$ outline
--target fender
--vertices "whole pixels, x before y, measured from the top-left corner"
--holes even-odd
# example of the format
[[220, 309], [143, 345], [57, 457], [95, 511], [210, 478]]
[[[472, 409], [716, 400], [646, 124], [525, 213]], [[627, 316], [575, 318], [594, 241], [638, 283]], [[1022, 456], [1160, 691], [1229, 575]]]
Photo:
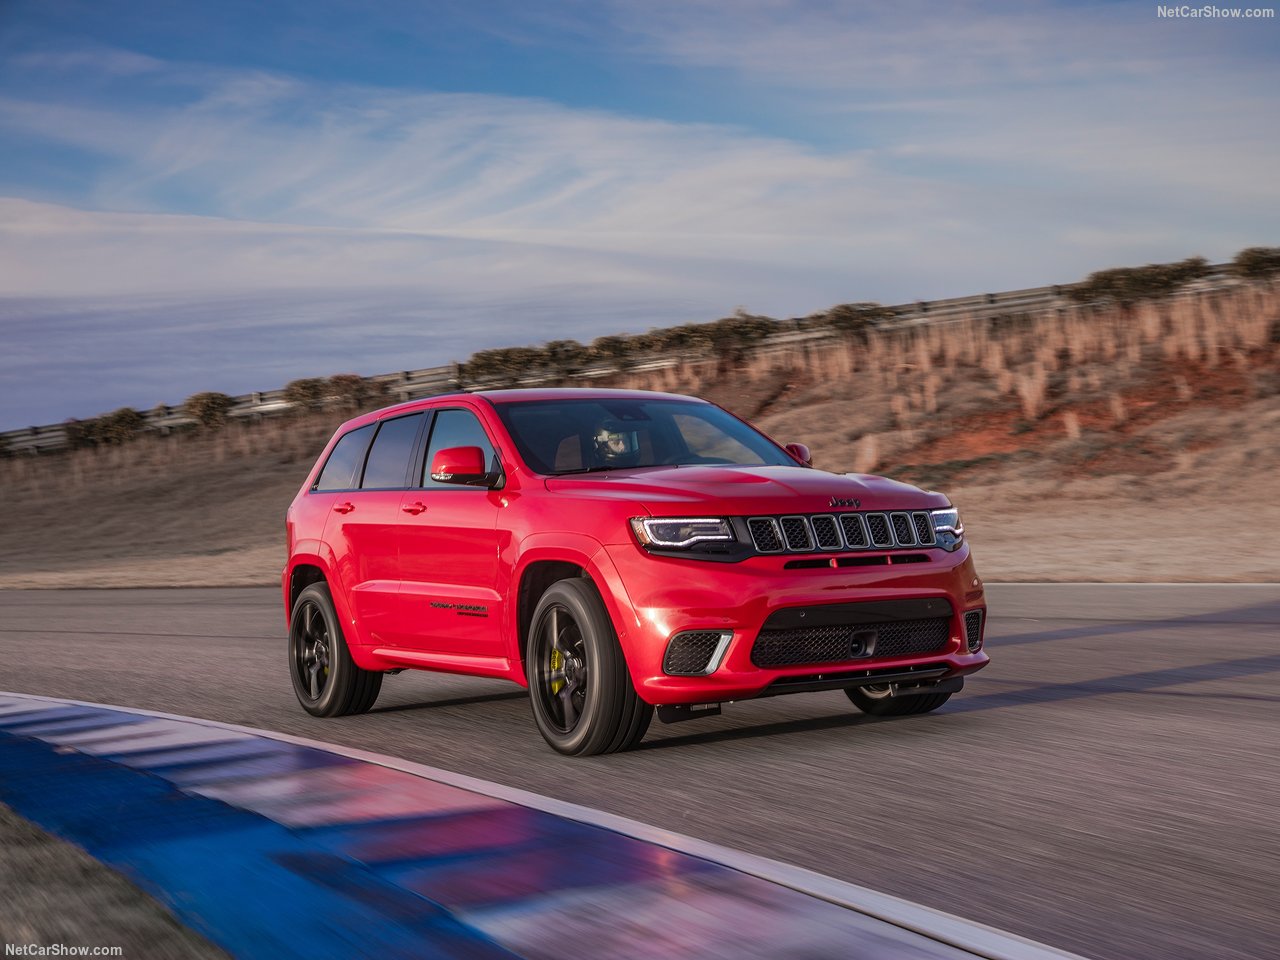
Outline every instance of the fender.
[[508, 655], [513, 665], [519, 665], [520, 682], [527, 684], [523, 671], [519, 632], [518, 611], [519, 586], [531, 564], [541, 561], [555, 561], [571, 563], [584, 569], [595, 585], [617, 634], [630, 671], [633, 658], [631, 652], [640, 622], [618, 572], [602, 543], [586, 534], [568, 532], [534, 533], [520, 542], [519, 562], [514, 571], [508, 590], [510, 601], [505, 606], [506, 613], [503, 627]]

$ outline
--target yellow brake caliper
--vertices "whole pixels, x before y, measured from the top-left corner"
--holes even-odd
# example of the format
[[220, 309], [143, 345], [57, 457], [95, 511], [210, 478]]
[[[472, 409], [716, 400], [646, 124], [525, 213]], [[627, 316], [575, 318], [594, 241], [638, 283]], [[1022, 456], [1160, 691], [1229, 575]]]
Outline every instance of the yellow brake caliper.
[[[553, 648], [550, 655], [550, 671], [554, 673], [562, 668], [563, 662], [559, 649]], [[551, 688], [553, 695], [558, 694], [560, 690], [565, 684], [565, 680], [562, 678], [552, 681]]]

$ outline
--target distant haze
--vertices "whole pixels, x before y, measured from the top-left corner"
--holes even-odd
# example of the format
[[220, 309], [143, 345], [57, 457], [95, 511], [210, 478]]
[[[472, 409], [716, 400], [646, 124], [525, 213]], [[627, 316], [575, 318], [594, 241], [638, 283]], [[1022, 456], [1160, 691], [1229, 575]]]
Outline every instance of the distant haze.
[[779, 0], [727, 4], [626, 0], [536, 3], [290, 1], [203, 3], [182, 0], [8, 0], [0, 11], [0, 430], [179, 400], [199, 390], [265, 390], [302, 376], [436, 366], [486, 347], [595, 336], [726, 316], [737, 307], [784, 318], [859, 299], [890, 303], [1070, 281], [1101, 267], [1202, 256], [1222, 261], [1244, 246], [1280, 243], [1280, 133], [1274, 97], [1280, 75], [1280, 21], [1159, 19], [1154, 3], [836, 4]]

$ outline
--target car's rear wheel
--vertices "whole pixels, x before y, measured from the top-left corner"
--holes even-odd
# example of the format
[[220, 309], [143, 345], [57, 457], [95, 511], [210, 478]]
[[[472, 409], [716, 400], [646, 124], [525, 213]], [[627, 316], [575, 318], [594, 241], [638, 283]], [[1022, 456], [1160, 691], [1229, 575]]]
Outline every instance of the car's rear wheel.
[[361, 669], [352, 659], [332, 603], [332, 597], [326, 584], [316, 583], [304, 588], [295, 602], [290, 621], [289, 644], [289, 667], [295, 693], [303, 708], [313, 716], [330, 717], [367, 712], [371, 708], [379, 694], [383, 673]]
[[631, 749], [645, 736], [654, 708], [640, 699], [633, 686], [616, 634], [600, 597], [589, 580], [569, 579], [556, 582], [545, 591], [534, 613], [528, 637], [525, 663], [535, 724], [550, 746], [562, 754], [581, 756], [601, 754]]
[[875, 716], [900, 716], [926, 713], [939, 708], [948, 701], [951, 695], [949, 692], [893, 696], [888, 684], [846, 688], [845, 692], [851, 702], [863, 712]]

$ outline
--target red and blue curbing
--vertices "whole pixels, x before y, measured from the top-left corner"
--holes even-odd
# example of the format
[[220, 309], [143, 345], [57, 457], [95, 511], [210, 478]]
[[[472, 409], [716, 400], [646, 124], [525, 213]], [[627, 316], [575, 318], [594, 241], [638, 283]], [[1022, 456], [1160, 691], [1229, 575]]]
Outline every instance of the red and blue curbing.
[[926, 958], [988, 956], [1067, 956], [1028, 941], [1004, 940], [986, 927], [1001, 950], [977, 950], [871, 916], [843, 904], [680, 849], [675, 836], [669, 845], [526, 805], [480, 788], [471, 789], [414, 772], [274, 735], [197, 721], [13, 694], [0, 694], [0, 801], [46, 830], [78, 845], [165, 903], [180, 920], [239, 958], [483, 958], [593, 956], [641, 960], [678, 955], [754, 957]]

